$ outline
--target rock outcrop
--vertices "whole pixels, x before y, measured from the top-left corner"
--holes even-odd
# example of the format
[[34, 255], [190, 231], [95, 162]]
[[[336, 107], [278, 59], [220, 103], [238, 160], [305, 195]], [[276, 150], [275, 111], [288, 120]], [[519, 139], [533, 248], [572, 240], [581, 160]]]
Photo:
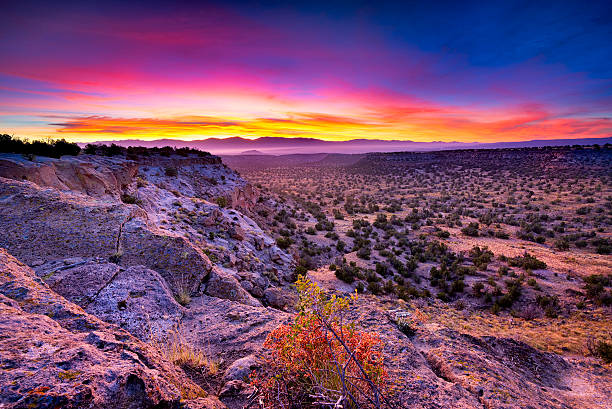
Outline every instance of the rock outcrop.
[[102, 157], [98, 157], [93, 161], [86, 155], [76, 157], [66, 156], [61, 159], [46, 158], [42, 157], [32, 161], [24, 159], [21, 155], [3, 155], [0, 159], [0, 177], [30, 181], [40, 186], [49, 187], [64, 191], [80, 192], [93, 197], [119, 199], [122, 191], [132, 182], [139, 168], [135, 162]]
[[[263, 289], [250, 293], [236, 281], [236, 271], [249, 270], [259, 278], [271, 271], [281, 277], [289, 277], [294, 259], [276, 246], [274, 240], [261, 230], [253, 220], [235, 209], [222, 207], [215, 199], [222, 197], [240, 196], [243, 205], [256, 202], [256, 192], [233, 172], [212, 156], [176, 157], [104, 157], [89, 155], [58, 159], [40, 159], [29, 161], [16, 155], [0, 155], [0, 174], [8, 177], [0, 177], [0, 230], [6, 233], [0, 238], [0, 245], [28, 264], [43, 263], [77, 257], [102, 257], [124, 267], [142, 265], [159, 273], [174, 294], [182, 292], [195, 296], [205, 291], [216, 296], [225, 296], [250, 304], [258, 303], [253, 297], [263, 300]], [[218, 271], [213, 275], [213, 263], [230, 272]]]
[[201, 388], [189, 380], [181, 370], [165, 360], [159, 351], [122, 330], [87, 313], [54, 292], [36, 276], [32, 270], [8, 254], [4, 249], [0, 249], [0, 347], [3, 352], [0, 356], [0, 407], [23, 408], [31, 407], [44, 408], [109, 408], [177, 407], [183, 397], [194, 398], [205, 393]]

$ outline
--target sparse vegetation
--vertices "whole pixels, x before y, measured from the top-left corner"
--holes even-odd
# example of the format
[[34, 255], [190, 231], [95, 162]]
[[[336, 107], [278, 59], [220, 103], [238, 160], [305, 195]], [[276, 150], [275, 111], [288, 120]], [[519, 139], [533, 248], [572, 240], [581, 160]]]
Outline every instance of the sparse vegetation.
[[154, 338], [150, 341], [160, 349], [169, 361], [179, 366], [193, 369], [199, 371], [205, 371], [206, 374], [215, 375], [219, 370], [219, 362], [208, 353], [201, 349], [195, 347], [184, 339], [179, 332], [171, 332], [162, 339]]

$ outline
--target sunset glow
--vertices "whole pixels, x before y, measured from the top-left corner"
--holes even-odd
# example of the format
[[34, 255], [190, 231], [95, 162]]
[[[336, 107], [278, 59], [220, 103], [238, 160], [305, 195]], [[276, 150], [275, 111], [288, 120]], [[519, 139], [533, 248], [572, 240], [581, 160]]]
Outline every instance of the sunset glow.
[[[74, 141], [175, 138], [186, 139], [239, 136], [250, 138], [266, 136], [307, 137], [334, 140], [362, 138], [431, 141], [487, 142], [563, 138], [603, 137], [612, 135], [612, 59], [605, 3], [567, 4], [554, 10], [534, 4], [524, 8], [479, 5], [478, 14], [467, 4], [460, 10], [453, 6], [342, 6], [309, 5], [286, 7], [257, 7], [247, 4], [168, 6], [152, 3], [136, 7], [109, 3], [105, 6], [67, 5], [40, 3], [10, 7], [3, 13], [0, 48], [0, 131], [28, 137], [61, 137]], [[474, 19], [485, 22], [476, 27]]]

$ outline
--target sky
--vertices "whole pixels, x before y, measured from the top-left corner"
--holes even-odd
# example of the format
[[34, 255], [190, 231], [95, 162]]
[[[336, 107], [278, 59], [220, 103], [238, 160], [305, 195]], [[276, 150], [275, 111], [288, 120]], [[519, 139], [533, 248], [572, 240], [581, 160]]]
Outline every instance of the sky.
[[0, 17], [0, 132], [28, 138], [63, 138], [72, 141], [173, 138], [191, 140], [213, 137], [307, 137], [329, 140], [370, 139], [430, 141], [489, 142], [612, 136], [612, 4], [608, 1], [430, 1], [374, 2], [346, 1], [169, 2], [27, 1], [3, 2]]

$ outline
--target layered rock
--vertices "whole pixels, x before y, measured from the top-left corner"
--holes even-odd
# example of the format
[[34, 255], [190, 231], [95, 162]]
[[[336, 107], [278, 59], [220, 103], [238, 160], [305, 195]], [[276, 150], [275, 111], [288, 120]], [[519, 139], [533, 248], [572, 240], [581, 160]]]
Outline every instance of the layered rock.
[[[215, 200], [220, 197], [229, 197], [243, 189], [248, 192], [249, 202], [254, 202], [256, 193], [235, 173], [220, 163], [218, 158], [206, 156], [180, 157], [140, 157], [132, 158], [89, 155], [58, 159], [40, 159], [29, 161], [15, 155], [0, 155], [1, 173], [12, 178], [0, 178], [0, 230], [6, 232], [0, 239], [0, 244], [28, 264], [39, 264], [76, 257], [102, 257], [124, 267], [142, 265], [159, 273], [174, 294], [181, 292], [196, 296], [204, 292], [253, 305], [260, 302], [266, 303], [263, 292], [266, 288], [250, 293], [239, 282], [238, 270], [249, 270], [259, 278], [269, 273], [288, 280], [294, 259], [275, 245], [274, 241], [247, 216], [234, 209], [221, 207]], [[84, 173], [96, 175], [97, 185], [76, 183]], [[214, 263], [219, 267], [212, 275]]]
[[3, 155], [0, 159], [0, 177], [4, 177], [17, 180], [25, 180], [30, 181], [40, 186], [51, 187], [64, 191], [79, 192], [96, 197], [118, 199], [123, 191], [133, 180], [138, 170], [136, 162], [103, 157], [98, 157], [94, 160], [88, 155], [74, 157], [66, 156], [61, 159], [46, 158], [42, 157], [32, 161], [24, 159], [21, 155]]
[[[124, 267], [98, 259], [74, 259], [63, 262], [46, 263], [36, 268], [36, 275], [46, 281], [52, 290], [80, 306], [87, 312], [105, 321], [119, 326], [144, 341], [164, 341], [169, 335], [178, 334], [196, 348], [205, 348], [230, 362], [237, 357], [256, 352], [261, 346], [267, 333], [282, 322], [288, 320], [288, 315], [271, 308], [264, 307], [237, 284], [229, 285], [211, 284], [218, 273], [227, 274], [215, 267], [207, 284], [206, 292], [215, 294], [194, 297], [184, 307], [178, 303], [163, 277], [157, 272], [141, 266]], [[237, 294], [233, 292], [236, 286], [243, 292]]]

